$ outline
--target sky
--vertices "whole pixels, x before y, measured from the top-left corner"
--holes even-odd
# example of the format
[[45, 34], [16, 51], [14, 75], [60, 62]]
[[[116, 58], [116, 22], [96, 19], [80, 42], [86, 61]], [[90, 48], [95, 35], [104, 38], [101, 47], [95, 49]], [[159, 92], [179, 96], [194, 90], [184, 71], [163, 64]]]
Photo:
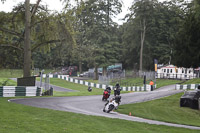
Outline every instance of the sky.
[[[129, 14], [128, 9], [132, 4], [132, 2], [135, 0], [123, 0], [123, 3], [122, 12], [115, 17], [117, 18], [113, 18], [113, 21], [119, 23], [117, 24], [121, 24], [125, 21], [119, 19], [123, 19], [128, 12]], [[60, 0], [42, 0], [41, 3], [41, 4], [46, 5], [48, 5], [48, 8], [51, 10], [55, 10], [60, 12], [64, 6]], [[17, 5], [18, 3], [26, 1], [24, 0], [6, 0], [4, 3], [0, 2], [0, 11], [11, 12], [13, 7]], [[37, 0], [30, 0], [30, 3], [35, 4]], [[163, 0], [159, 0], [161, 1]]]

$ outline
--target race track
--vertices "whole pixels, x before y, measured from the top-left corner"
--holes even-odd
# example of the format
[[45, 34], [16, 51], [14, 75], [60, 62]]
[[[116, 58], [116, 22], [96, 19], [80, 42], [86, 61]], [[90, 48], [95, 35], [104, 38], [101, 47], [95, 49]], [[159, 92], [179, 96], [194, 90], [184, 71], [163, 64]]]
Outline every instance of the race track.
[[[116, 112], [106, 113], [105, 114], [102, 110], [106, 101], [101, 101], [102, 95], [96, 95], [94, 96], [84, 96], [64, 97], [46, 97], [36, 98], [16, 99], [10, 99], [11, 102], [14, 102], [20, 104], [42, 108], [54, 109], [55, 110], [67, 111], [71, 112], [84, 114], [88, 115], [101, 116], [105, 117], [123, 119], [132, 121], [143, 122], [151, 124], [164, 125], [178, 127], [182, 127], [192, 129], [199, 129], [200, 131], [200, 127], [189, 126], [162, 122], [151, 120], [120, 114]], [[164, 87], [152, 92], [137, 92], [121, 94], [122, 99], [121, 100], [121, 104], [127, 104], [131, 103], [142, 102], [160, 98], [182, 92], [179, 90], [174, 90], [175, 86], [171, 84], [171, 86]]]

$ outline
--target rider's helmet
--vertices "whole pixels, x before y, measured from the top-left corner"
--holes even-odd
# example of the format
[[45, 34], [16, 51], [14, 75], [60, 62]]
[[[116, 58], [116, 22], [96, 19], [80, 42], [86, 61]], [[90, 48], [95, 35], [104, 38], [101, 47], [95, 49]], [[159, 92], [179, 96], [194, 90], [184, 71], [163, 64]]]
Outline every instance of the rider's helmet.
[[119, 83], [117, 83], [116, 86], [119, 86]]
[[88, 86], [88, 91], [91, 92], [92, 90], [91, 86]]
[[109, 87], [107, 87], [106, 90], [110, 93], [111, 92], [111, 88]]
[[120, 86], [118, 82], [115, 87], [116, 89], [114, 90], [119, 90], [120, 88]]

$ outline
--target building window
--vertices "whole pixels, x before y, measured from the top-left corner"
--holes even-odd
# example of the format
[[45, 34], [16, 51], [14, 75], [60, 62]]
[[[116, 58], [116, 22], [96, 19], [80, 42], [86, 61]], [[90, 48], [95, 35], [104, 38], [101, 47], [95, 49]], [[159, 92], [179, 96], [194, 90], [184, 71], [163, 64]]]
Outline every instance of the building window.
[[169, 73], [169, 69], [167, 69], [167, 73]]
[[170, 70], [171, 72], [172, 74], [172, 69]]

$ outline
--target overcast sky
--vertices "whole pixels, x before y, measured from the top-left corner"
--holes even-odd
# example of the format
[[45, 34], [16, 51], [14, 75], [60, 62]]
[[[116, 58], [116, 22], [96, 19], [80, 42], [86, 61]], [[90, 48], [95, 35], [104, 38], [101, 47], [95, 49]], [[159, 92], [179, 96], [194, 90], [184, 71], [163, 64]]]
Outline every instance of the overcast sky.
[[[122, 19], [128, 12], [128, 7], [129, 7], [133, 4], [131, 3], [135, 0], [123, 0], [123, 4], [124, 3], [122, 8], [122, 12], [115, 17], [117, 18], [112, 19], [119, 24], [121, 24], [124, 22], [119, 20], [120, 19]], [[5, 0], [7, 1], [3, 4], [4, 3], [0, 2], [0, 11], [11, 12], [13, 7], [14, 5], [15, 7], [18, 3], [26, 1], [24, 0]], [[60, 11], [62, 10], [63, 6], [62, 2], [59, 1], [61, 0], [42, 0], [41, 4], [45, 5], [49, 5], [48, 6], [50, 10], [55, 10]], [[35, 4], [37, 0], [30, 0], [31, 3]], [[159, 0], [161, 1], [163, 0]]]

